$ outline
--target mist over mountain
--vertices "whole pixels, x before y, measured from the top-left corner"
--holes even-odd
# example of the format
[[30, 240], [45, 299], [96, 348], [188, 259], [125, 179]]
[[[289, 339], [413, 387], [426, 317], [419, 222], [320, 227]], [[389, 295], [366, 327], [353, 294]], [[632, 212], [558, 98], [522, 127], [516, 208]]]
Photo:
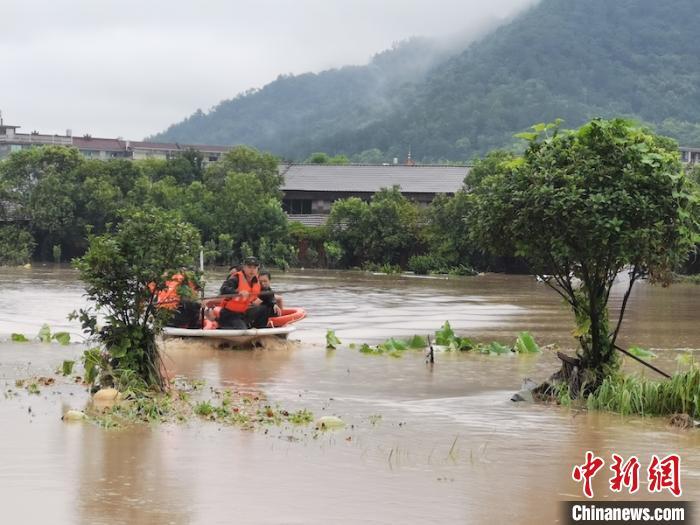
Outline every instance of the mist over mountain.
[[181, 142], [223, 144], [246, 143], [298, 161], [314, 151], [377, 159], [404, 158], [409, 146], [415, 158], [422, 161], [467, 160], [497, 147], [514, 147], [513, 134], [539, 122], [563, 118], [567, 127], [575, 127], [595, 116], [627, 116], [649, 124], [662, 133], [676, 137], [683, 144], [700, 146], [700, 60], [696, 34], [700, 25], [700, 8], [695, 0], [544, 0], [461, 51], [448, 53], [430, 41], [417, 38], [378, 55], [366, 66], [353, 66], [314, 74], [283, 76], [263, 88], [222, 103], [207, 114], [198, 112], [154, 138]]

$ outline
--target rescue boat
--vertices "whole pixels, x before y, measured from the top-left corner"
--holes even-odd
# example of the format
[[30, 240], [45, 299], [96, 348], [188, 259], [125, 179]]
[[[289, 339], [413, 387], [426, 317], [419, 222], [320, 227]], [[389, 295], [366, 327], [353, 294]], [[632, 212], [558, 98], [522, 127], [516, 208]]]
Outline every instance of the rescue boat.
[[[306, 311], [302, 308], [284, 308], [280, 316], [270, 317], [267, 328], [253, 328], [241, 330], [229, 329], [199, 329], [168, 327], [164, 328], [162, 334], [164, 338], [178, 337], [183, 338], [187, 337], [208, 338], [218, 340], [223, 340], [240, 345], [246, 345], [263, 337], [272, 336], [286, 339], [290, 333], [294, 332], [297, 328], [292, 324], [306, 318]], [[207, 307], [216, 307], [221, 302], [214, 299], [204, 302]]]

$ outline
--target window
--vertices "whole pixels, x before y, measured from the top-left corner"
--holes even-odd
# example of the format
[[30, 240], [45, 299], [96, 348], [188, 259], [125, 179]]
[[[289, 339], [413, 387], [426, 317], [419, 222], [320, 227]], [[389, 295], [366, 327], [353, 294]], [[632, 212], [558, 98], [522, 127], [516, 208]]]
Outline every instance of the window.
[[291, 214], [311, 214], [311, 199], [283, 199], [283, 209], [286, 213]]

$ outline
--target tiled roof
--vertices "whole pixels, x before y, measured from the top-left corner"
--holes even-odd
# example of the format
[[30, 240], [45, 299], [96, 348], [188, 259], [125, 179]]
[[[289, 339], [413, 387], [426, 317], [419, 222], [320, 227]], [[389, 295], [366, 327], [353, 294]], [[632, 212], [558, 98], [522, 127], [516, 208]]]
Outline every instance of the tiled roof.
[[283, 191], [338, 191], [364, 193], [375, 193], [381, 189], [398, 185], [403, 193], [454, 193], [460, 189], [469, 171], [469, 166], [438, 166], [372, 165], [339, 165], [293, 164], [280, 166], [280, 171], [284, 176]]
[[72, 137], [72, 142], [73, 146], [81, 150], [108, 151], [126, 151], [126, 141], [117, 139], [101, 138]]

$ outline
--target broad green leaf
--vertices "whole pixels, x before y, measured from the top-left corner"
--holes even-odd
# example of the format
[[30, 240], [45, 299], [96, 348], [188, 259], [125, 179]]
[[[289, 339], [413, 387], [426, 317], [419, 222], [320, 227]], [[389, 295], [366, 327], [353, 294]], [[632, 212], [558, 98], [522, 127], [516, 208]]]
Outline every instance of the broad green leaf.
[[409, 348], [414, 349], [422, 349], [427, 347], [428, 343], [426, 339], [418, 335], [415, 335], [407, 341]]
[[337, 337], [334, 331], [329, 329], [328, 328], [326, 335], [326, 348], [329, 349], [335, 349], [337, 345], [343, 344], [342, 343]]
[[362, 344], [359, 350], [362, 353], [378, 353], [377, 351], [368, 345], [369, 344], [363, 343], [365, 344]]
[[112, 358], [121, 358], [126, 356], [128, 350], [130, 345], [128, 340], [123, 340], [121, 345], [112, 347], [108, 350]]
[[50, 328], [48, 324], [43, 324], [40, 330], [37, 335], [37, 337], [41, 342], [46, 343], [50, 343], [51, 341], [51, 335]]
[[459, 350], [462, 351], [468, 351], [473, 349], [476, 347], [476, 343], [472, 340], [466, 337], [458, 338], [460, 337], [455, 337], [456, 342]]
[[12, 333], [11, 336], [11, 340], [14, 342], [28, 342], [29, 340], [25, 335], [18, 333]]
[[658, 357], [656, 354], [646, 349], [637, 346], [633, 346], [628, 349], [628, 352], [636, 357], [643, 359], [650, 359]]
[[455, 336], [454, 332], [451, 328], [449, 321], [445, 321], [443, 325], [439, 330], [435, 332], [436, 344], [444, 346], [448, 346]]
[[398, 340], [394, 338], [391, 338], [386, 342], [390, 343], [394, 350], [401, 351], [407, 350], [409, 347], [408, 343], [406, 341]]
[[515, 348], [516, 352], [521, 353], [537, 353], [541, 352], [541, 350], [530, 333], [526, 331], [520, 333], [516, 339]]
[[52, 339], [56, 340], [57, 341], [62, 345], [68, 345], [70, 342], [70, 334], [67, 332], [58, 332], [54, 334], [53, 333]]
[[503, 354], [511, 352], [511, 349], [495, 341], [488, 344], [480, 345], [478, 350], [482, 353], [491, 354]]
[[522, 132], [514, 135], [514, 137], [522, 139], [529, 141], [533, 141], [538, 137], [538, 133], [528, 132]]
[[75, 361], [69, 360], [64, 360], [62, 364], [62, 374], [65, 376], [69, 376], [72, 372]]

